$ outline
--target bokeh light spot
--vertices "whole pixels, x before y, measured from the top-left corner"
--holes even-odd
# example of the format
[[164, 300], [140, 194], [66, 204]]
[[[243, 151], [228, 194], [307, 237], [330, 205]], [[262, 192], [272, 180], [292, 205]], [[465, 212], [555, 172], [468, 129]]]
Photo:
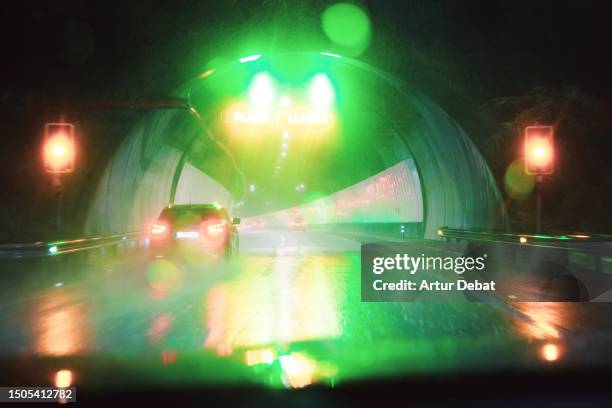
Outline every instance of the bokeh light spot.
[[558, 360], [560, 356], [560, 351], [559, 347], [555, 344], [551, 343], [548, 343], [543, 345], [540, 351], [541, 356], [543, 360], [550, 362], [553, 362]]
[[364, 51], [369, 46], [371, 35], [371, 26], [369, 17], [360, 7], [347, 3], [337, 3], [327, 8], [322, 15], [322, 27], [326, 35], [335, 43], [340, 46], [345, 47], [350, 54], [356, 55]]
[[55, 373], [55, 377], [54, 381], [55, 387], [60, 388], [67, 388], [71, 386], [73, 381], [73, 376], [71, 371], [70, 370], [62, 369], [63, 370], [59, 370]]
[[302, 388], [312, 384], [316, 366], [315, 361], [309, 358], [303, 354], [294, 352], [288, 355], [284, 355], [279, 358], [282, 371], [282, 381], [285, 386], [289, 388]]
[[147, 270], [147, 281], [152, 290], [161, 294], [166, 294], [180, 286], [182, 279], [179, 269], [172, 263], [164, 259], [157, 259], [148, 264]]
[[504, 181], [505, 190], [511, 198], [519, 200], [527, 198], [533, 190], [535, 183], [534, 176], [526, 174], [524, 170], [524, 162], [519, 159], [511, 163], [508, 167], [505, 174]]

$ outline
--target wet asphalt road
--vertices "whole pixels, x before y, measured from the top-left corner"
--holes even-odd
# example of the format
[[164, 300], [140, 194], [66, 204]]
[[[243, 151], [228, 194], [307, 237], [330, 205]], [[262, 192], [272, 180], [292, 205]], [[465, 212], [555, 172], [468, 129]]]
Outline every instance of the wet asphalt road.
[[[157, 355], [163, 364], [180, 360], [182, 355], [203, 353], [217, 359], [231, 358], [245, 367], [278, 364], [281, 369], [279, 383], [296, 388], [315, 382], [332, 383], [346, 379], [424, 372], [485, 370], [503, 367], [529, 367], [554, 364], [589, 364], [607, 359], [612, 326], [608, 304], [465, 302], [362, 303], [360, 299], [359, 238], [309, 231], [254, 230], [241, 233], [241, 255], [230, 262], [205, 260], [185, 254], [188, 262], [180, 264], [164, 259], [148, 259], [143, 255], [93, 261], [74, 278], [14, 266], [12, 270], [28, 274], [27, 279], [13, 280], [4, 285], [0, 311], [4, 329], [0, 332], [1, 357], [29, 355], [52, 357], [124, 355], [128, 356]], [[205, 382], [216, 375], [210, 369], [198, 373]], [[270, 382], [269, 374], [253, 374], [257, 381]]]

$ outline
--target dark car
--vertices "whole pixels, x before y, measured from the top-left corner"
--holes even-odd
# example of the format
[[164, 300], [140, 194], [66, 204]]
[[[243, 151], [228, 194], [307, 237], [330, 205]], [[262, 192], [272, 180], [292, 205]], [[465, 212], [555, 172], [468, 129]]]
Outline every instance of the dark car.
[[229, 257], [238, 253], [239, 247], [239, 238], [236, 227], [241, 221], [237, 218], [231, 219], [224, 208], [215, 204], [190, 204], [188, 205], [172, 205], [164, 208], [149, 231], [149, 244], [153, 255], [158, 257], [175, 255], [183, 249], [187, 249], [198, 252]]

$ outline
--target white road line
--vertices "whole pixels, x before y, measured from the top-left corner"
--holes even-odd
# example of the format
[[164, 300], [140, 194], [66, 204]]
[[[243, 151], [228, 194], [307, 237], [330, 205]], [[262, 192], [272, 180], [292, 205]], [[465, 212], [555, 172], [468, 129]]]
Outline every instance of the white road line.
[[286, 254], [285, 243], [286, 243], [286, 239], [284, 234], [280, 233], [280, 235], [281, 239], [279, 244], [276, 249], [276, 254], [280, 256]]

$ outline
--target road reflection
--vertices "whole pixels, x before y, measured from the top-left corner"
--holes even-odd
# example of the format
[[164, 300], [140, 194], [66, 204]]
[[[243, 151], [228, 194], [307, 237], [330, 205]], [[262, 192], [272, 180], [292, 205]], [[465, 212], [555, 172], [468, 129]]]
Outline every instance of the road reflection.
[[547, 339], [560, 339], [564, 330], [570, 330], [574, 328], [573, 314], [572, 312], [574, 308], [571, 303], [559, 302], [517, 302], [512, 304], [515, 309], [523, 314], [524, 318], [518, 318], [514, 320], [517, 329], [520, 334], [530, 339], [544, 340]]
[[342, 277], [333, 275], [333, 267], [344, 260], [342, 256], [317, 256], [295, 257], [284, 256], [274, 257], [262, 256], [244, 259], [240, 273], [234, 280], [215, 286], [205, 297], [206, 325], [209, 332], [204, 345], [213, 349], [221, 355], [228, 355], [234, 347], [250, 347], [276, 343], [287, 343], [310, 340], [336, 338], [342, 334], [339, 317], [344, 295], [342, 288], [338, 283]]
[[59, 292], [51, 290], [44, 293], [32, 309], [30, 319], [35, 353], [46, 356], [66, 356], [93, 351], [94, 345], [90, 323], [89, 308], [77, 295], [66, 291]]
[[571, 303], [561, 302], [516, 302], [512, 306], [523, 315], [513, 320], [519, 334], [530, 340], [540, 340], [543, 342], [538, 342], [539, 346], [538, 355], [541, 360], [550, 363], [557, 362], [564, 356], [565, 344], [564, 334], [576, 330], [576, 323], [580, 318], [576, 313], [577, 306]]
[[[46, 289], [24, 287], [0, 309], [6, 328], [0, 335], [4, 354], [28, 353], [59, 358], [77, 355], [102, 357], [116, 353], [133, 358], [151, 354], [164, 370], [178, 369], [188, 362], [194, 362], [188, 377], [208, 381], [224, 375], [232, 381], [244, 380], [244, 373], [223, 368], [228, 361], [251, 373], [252, 379], [273, 386], [298, 388], [319, 382], [332, 385], [338, 381], [397, 375], [531, 367], [538, 364], [564, 364], [575, 351], [569, 340], [581, 334], [591, 335], [597, 330], [612, 332], [612, 323], [608, 323], [609, 307], [575, 303], [495, 302], [401, 302], [367, 303], [360, 300], [360, 259], [357, 251], [317, 252], [316, 245], [329, 246], [321, 233], [295, 233], [282, 239], [268, 234], [269, 243], [253, 236], [258, 252], [243, 251], [243, 256], [217, 267], [172, 264], [156, 259], [143, 263], [129, 261], [109, 273], [106, 268], [77, 282], [55, 287], [52, 279]], [[206, 360], [206, 370], [196, 362]], [[344, 242], [333, 238], [339, 248]]]

